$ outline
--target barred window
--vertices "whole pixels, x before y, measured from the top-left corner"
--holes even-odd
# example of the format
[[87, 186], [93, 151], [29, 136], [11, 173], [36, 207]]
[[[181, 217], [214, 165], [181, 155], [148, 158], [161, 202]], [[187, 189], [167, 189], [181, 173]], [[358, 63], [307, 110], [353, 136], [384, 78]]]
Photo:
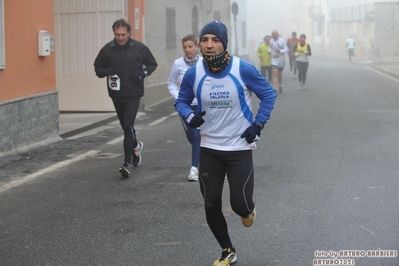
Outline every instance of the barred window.
[[198, 37], [199, 33], [199, 13], [198, 8], [196, 5], [193, 7], [192, 14], [192, 33], [196, 36]]
[[175, 9], [173, 8], [167, 8], [166, 11], [166, 18], [167, 16], [166, 25], [166, 34], [167, 48], [175, 48], [176, 46], [176, 33], [175, 26], [176, 28], [175, 21]]

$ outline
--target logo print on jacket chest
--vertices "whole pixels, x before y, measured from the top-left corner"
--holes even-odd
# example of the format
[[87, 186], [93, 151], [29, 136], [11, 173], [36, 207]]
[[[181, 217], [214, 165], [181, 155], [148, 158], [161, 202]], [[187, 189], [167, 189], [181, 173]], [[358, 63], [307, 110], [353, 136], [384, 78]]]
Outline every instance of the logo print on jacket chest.
[[222, 91], [218, 92], [210, 92], [209, 95], [209, 99], [226, 99], [230, 98], [230, 92], [226, 91]]

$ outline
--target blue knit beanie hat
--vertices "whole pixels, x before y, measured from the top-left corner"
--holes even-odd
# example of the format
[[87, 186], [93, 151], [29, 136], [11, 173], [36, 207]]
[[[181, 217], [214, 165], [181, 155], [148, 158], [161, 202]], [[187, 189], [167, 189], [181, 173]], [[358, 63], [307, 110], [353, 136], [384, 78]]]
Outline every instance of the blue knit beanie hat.
[[218, 37], [223, 45], [225, 51], [227, 48], [228, 39], [227, 32], [227, 27], [221, 22], [217, 20], [213, 20], [215, 21], [208, 22], [202, 29], [200, 33], [200, 40], [204, 34], [212, 34]]

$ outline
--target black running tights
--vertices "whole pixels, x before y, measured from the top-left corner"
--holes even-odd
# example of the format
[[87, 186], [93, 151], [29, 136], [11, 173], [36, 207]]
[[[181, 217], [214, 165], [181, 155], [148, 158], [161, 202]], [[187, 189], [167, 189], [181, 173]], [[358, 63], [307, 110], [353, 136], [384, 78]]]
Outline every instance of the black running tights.
[[230, 202], [232, 210], [240, 216], [245, 217], [249, 215], [254, 208], [253, 196], [254, 182], [254, 177], [252, 155], [252, 150], [236, 151], [220, 151], [201, 147], [200, 155], [199, 178], [201, 192], [204, 198], [206, 218], [208, 224], [215, 237], [222, 248], [233, 247], [229, 236], [227, 224], [222, 209], [222, 193], [226, 175], [229, 186], [230, 194]]
[[309, 67], [309, 62], [303, 62], [297, 61], [298, 75], [298, 80], [304, 84], [305, 84], [307, 75], [308, 65]]

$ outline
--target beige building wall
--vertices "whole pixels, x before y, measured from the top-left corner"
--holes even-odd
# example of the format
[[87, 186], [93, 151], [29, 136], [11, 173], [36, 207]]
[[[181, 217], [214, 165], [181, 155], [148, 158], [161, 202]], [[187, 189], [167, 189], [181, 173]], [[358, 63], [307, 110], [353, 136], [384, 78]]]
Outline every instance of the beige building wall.
[[56, 67], [57, 87], [59, 91], [59, 107], [60, 111], [113, 111], [114, 109], [112, 102], [108, 96], [105, 79], [100, 79], [95, 75], [93, 66], [94, 60], [102, 46], [113, 39], [113, 35], [111, 27], [114, 21], [120, 18], [126, 18], [126, 0], [112, 0], [108, 1], [88, 0], [84, 1], [76, 0], [54, 0], [55, 5], [54, 10], [54, 16], [56, 31], [55, 37]]
[[[386, 62], [399, 60], [399, 1], [395, 1], [377, 2], [367, 5], [366, 11], [366, 15], [362, 13], [362, 19], [354, 19], [350, 18], [332, 22], [331, 27], [331, 33], [332, 35], [330, 49], [331, 54], [338, 57], [348, 58], [347, 48], [345, 46], [345, 41], [350, 33], [356, 41], [355, 53], [356, 55], [355, 60], [364, 61]], [[340, 8], [359, 9], [359, 5]]]
[[[158, 68], [147, 81], [147, 86], [153, 86], [165, 84], [170, 72], [171, 66], [175, 60], [183, 55], [181, 44], [181, 40], [185, 35], [193, 33], [193, 10], [198, 9], [197, 31], [198, 33], [205, 23], [215, 19], [215, 15], [220, 16], [220, 20], [225, 23], [228, 29], [230, 28], [230, 6], [223, 0], [214, 0], [210, 1], [196, 0], [185, 0], [184, 5], [182, 0], [146, 0], [145, 31], [145, 42], [150, 48], [158, 62]], [[175, 13], [175, 47], [167, 47], [167, 18], [166, 16], [167, 8], [173, 9]]]
[[[178, 58], [184, 55], [181, 45], [181, 39], [188, 34], [194, 34], [198, 35], [202, 27], [205, 23], [218, 18], [230, 29], [230, 8], [226, 0], [213, 0], [209, 1], [199, 0], [185, 0], [184, 2], [180, 0], [146, 0], [145, 30], [144, 40], [147, 45], [151, 50], [158, 63], [157, 69], [150, 77], [145, 80], [146, 84], [145, 93], [142, 99], [142, 108], [148, 110], [154, 104], [158, 102], [171, 97], [167, 88], [166, 82], [169, 75], [173, 62]], [[171, 47], [167, 45], [168, 34], [167, 23], [167, 12], [172, 12], [174, 15], [174, 45]]]
[[[218, 18], [230, 29], [230, 6], [223, 0], [189, 0], [185, 1], [177, 0], [111, 0], [107, 1], [91, 0], [54, 0], [55, 5], [54, 14], [56, 28], [55, 32], [57, 87], [59, 91], [60, 111], [115, 111], [112, 102], [108, 96], [105, 79], [100, 79], [95, 76], [93, 64], [96, 56], [103, 45], [113, 39], [112, 24], [116, 19], [127, 18], [131, 24], [134, 31], [133, 37], [145, 43], [151, 50], [158, 63], [158, 67], [154, 73], [145, 80], [145, 94], [143, 100], [147, 105], [167, 97], [166, 81], [172, 64], [175, 59], [183, 55], [181, 44], [181, 39], [186, 35], [193, 32], [193, 10], [197, 9], [197, 34], [205, 22]], [[167, 47], [166, 43], [167, 37], [167, 19], [166, 15], [167, 9], [173, 9], [174, 15], [175, 47]], [[139, 31], [136, 35], [136, 26]]]
[[300, 34], [304, 34], [307, 36], [307, 40], [310, 44], [313, 37], [312, 28], [312, 24], [311, 20], [309, 16], [309, 7], [313, 1], [310, 0], [284, 0], [284, 8], [283, 12], [284, 16], [284, 27], [283, 25], [284, 32], [281, 32], [282, 36], [286, 39], [289, 35], [291, 38], [291, 34], [294, 30], [297, 34], [297, 38]]

